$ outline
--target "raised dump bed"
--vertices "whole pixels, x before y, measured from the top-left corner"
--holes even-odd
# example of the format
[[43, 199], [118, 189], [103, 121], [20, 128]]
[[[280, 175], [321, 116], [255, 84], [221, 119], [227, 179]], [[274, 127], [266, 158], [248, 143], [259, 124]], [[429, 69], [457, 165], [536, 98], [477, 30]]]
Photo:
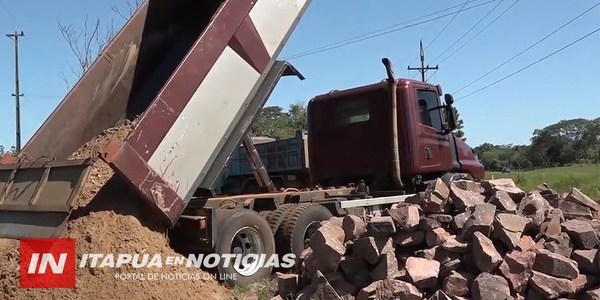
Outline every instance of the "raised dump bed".
[[158, 209], [172, 225], [178, 218], [189, 201], [199, 189], [209, 191], [214, 186], [227, 159], [240, 142], [260, 108], [287, 67], [284, 63], [277, 64], [275, 60], [310, 1], [240, 0], [226, 2], [215, 15], [211, 23], [155, 98], [126, 142], [122, 144], [114, 143], [107, 151], [105, 158], [115, 170], [122, 174], [145, 199]]
[[[183, 0], [147, 0], [103, 50], [98, 58], [85, 73], [24, 147], [23, 152], [34, 158], [44, 156], [65, 159], [85, 143], [106, 129], [114, 126], [126, 117], [131, 118], [144, 112], [199, 38], [209, 27], [216, 28], [211, 21], [219, 13], [220, 9], [237, 5], [240, 9], [242, 1], [204, 0], [205, 1]], [[220, 27], [226, 27], [224, 22]]]

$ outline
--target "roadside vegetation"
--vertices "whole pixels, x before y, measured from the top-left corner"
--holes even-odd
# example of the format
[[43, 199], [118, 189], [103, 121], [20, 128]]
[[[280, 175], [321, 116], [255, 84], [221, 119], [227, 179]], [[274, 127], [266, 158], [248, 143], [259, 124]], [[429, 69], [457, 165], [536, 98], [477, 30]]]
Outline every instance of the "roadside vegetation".
[[579, 118], [561, 121], [541, 129], [534, 130], [529, 145], [497, 145], [486, 143], [474, 148], [487, 171], [487, 178], [511, 177], [522, 188], [528, 191], [543, 183], [547, 183], [551, 187], [560, 192], [568, 192], [571, 187], [575, 187], [596, 200], [600, 200], [600, 118], [588, 120]]
[[540, 184], [546, 183], [552, 188], [559, 192], [564, 193], [569, 191], [571, 187], [575, 187], [581, 190], [581, 191], [595, 200], [600, 201], [600, 164], [590, 164], [586, 165], [575, 165], [562, 167], [546, 168], [528, 171], [507, 173], [497, 172], [487, 172], [486, 176], [488, 179], [497, 178], [512, 178], [518, 186], [527, 191], [530, 191]]
[[276, 294], [277, 290], [276, 280], [273, 278], [266, 278], [250, 284], [244, 284], [236, 285], [233, 289], [233, 293], [236, 299], [242, 300], [249, 299], [264, 300], [268, 300], [272, 298], [272, 295]]
[[590, 120], [579, 118], [577, 119], [563, 120], [540, 129], [534, 130], [529, 145], [497, 145], [486, 143], [474, 148], [487, 171], [521, 171], [578, 165], [600, 164], [600, 118]]

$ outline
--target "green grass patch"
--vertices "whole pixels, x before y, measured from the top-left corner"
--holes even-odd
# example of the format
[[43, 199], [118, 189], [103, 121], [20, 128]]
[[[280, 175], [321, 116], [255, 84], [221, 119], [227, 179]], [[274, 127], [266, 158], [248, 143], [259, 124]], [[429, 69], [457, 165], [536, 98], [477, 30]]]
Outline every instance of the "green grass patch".
[[274, 278], [266, 278], [250, 284], [242, 284], [236, 285], [233, 289], [233, 293], [236, 299], [243, 300], [249, 297], [256, 295], [258, 300], [270, 300], [272, 297], [270, 290], [270, 287], [273, 283]]
[[565, 167], [548, 168], [522, 172], [514, 171], [512, 173], [490, 172], [486, 172], [486, 179], [496, 178], [512, 178], [518, 186], [528, 192], [541, 184], [546, 183], [552, 188], [562, 193], [569, 191], [571, 187], [576, 187], [587, 195], [596, 200], [600, 200], [600, 165], [594, 164], [592, 165], [576, 165]]

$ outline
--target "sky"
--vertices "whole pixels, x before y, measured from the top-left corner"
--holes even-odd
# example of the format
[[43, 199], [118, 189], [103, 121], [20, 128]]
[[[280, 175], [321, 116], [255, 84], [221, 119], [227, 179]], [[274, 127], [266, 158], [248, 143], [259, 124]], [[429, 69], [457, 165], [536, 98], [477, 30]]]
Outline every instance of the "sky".
[[[439, 71], [429, 71], [429, 82], [441, 85], [444, 93], [453, 93], [461, 117], [467, 142], [474, 147], [485, 142], [497, 144], [528, 144], [533, 131], [564, 119], [600, 117], [600, 97], [596, 88], [600, 87], [600, 31], [508, 78], [474, 94], [470, 94], [537, 61], [588, 34], [600, 27], [600, 6], [598, 6], [484, 78], [461, 90], [465, 86], [508, 60], [596, 4], [598, 0], [519, 0], [480, 0], [432, 0], [410, 1], [404, 0], [338, 1], [313, 0], [279, 58], [288, 58], [306, 78], [303, 82], [293, 77], [283, 78], [266, 105], [278, 105], [284, 107], [299, 101], [306, 102], [315, 96], [335, 89], [340, 90], [381, 81], [386, 77], [381, 58], [391, 58], [397, 77], [420, 78], [420, 74], [406, 68], [419, 66], [419, 39], [425, 46], [426, 64], [439, 66]], [[15, 138], [14, 71], [14, 44], [5, 34], [22, 30], [26, 35], [19, 40], [20, 91], [26, 95], [21, 100], [22, 146], [30, 138], [61, 101], [77, 78], [71, 71], [75, 58], [59, 31], [57, 22], [77, 27], [82, 25], [87, 17], [91, 22], [98, 18], [119, 28], [125, 21], [110, 9], [114, 6], [127, 11], [126, 0], [65, 0], [45, 1], [23, 0], [0, 0], [0, 75], [0, 145], [14, 145]], [[361, 41], [346, 43], [371, 32], [381, 32], [378, 36], [369, 35]], [[469, 29], [488, 13], [490, 14], [468, 33]], [[487, 25], [492, 24], [474, 38], [470, 39]], [[312, 51], [334, 44], [325, 51]], [[492, 23], [500, 15], [513, 4], [509, 10]], [[295, 56], [308, 51], [309, 55]]]

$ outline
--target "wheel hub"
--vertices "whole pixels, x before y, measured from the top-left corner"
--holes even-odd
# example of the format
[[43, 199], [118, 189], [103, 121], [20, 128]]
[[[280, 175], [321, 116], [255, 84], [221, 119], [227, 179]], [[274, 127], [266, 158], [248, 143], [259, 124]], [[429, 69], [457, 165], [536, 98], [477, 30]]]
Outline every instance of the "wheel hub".
[[304, 249], [305, 249], [309, 246], [311, 237], [317, 230], [320, 226], [321, 226], [319, 221], [312, 221], [307, 227], [304, 233]]
[[231, 252], [237, 256], [232, 262], [235, 270], [242, 276], [250, 276], [259, 270], [260, 266], [260, 255], [265, 253], [264, 247], [260, 233], [256, 229], [249, 227], [243, 227], [236, 232], [231, 242]]

